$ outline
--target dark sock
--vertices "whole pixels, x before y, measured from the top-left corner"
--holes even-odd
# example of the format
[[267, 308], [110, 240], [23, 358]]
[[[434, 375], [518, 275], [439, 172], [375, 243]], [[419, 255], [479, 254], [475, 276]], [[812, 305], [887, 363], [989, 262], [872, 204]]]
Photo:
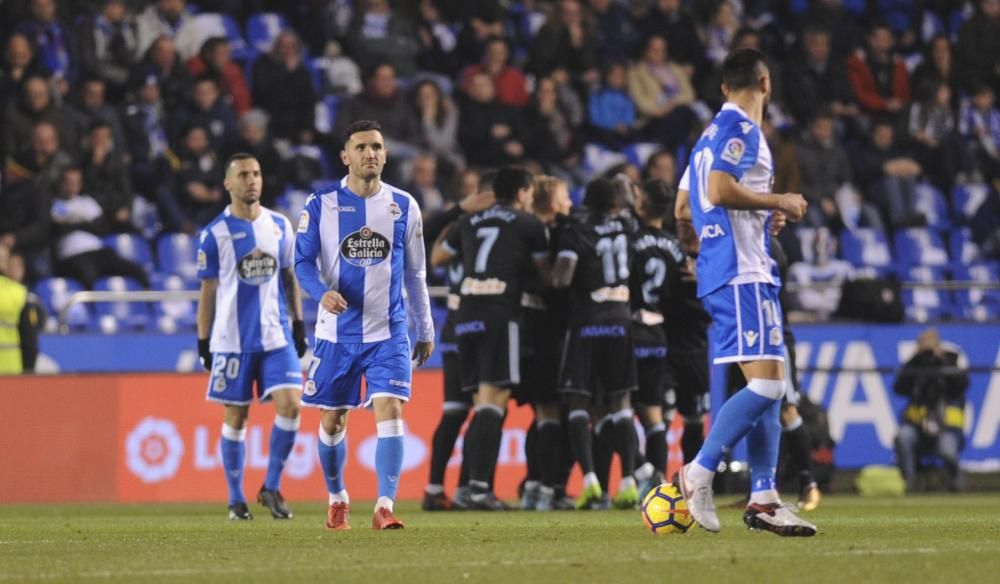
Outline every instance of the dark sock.
[[605, 493], [607, 493], [609, 485], [610, 469], [615, 448], [614, 425], [610, 417], [605, 417], [596, 424], [594, 438], [594, 467], [595, 473]]
[[790, 455], [790, 461], [795, 473], [800, 477], [800, 490], [812, 482], [813, 482], [811, 459], [811, 438], [806, 427], [800, 424], [797, 428], [783, 432], [783, 439], [786, 440], [788, 451]]
[[685, 463], [689, 463], [693, 461], [704, 443], [704, 425], [699, 419], [698, 421], [685, 421], [681, 444]]
[[561, 425], [557, 420], [547, 420], [540, 423], [537, 429], [537, 437], [536, 448], [538, 459], [539, 475], [542, 484], [549, 487], [554, 487], [560, 483], [561, 472], [560, 447], [562, 430]]
[[526, 481], [538, 481], [541, 475], [540, 470], [540, 463], [538, 455], [538, 434], [535, 421], [533, 422], [528, 429], [525, 439], [525, 444], [526, 468], [527, 472]]
[[646, 433], [646, 453], [645, 460], [652, 464], [658, 473], [666, 473], [668, 454], [666, 442], [666, 427], [665, 422], [651, 426]]
[[496, 462], [499, 451], [502, 433], [503, 416], [502, 411], [499, 407], [479, 406], [476, 412], [475, 419], [476, 423], [474, 427], [475, 433], [470, 432], [469, 438], [472, 442], [469, 463], [470, 484], [474, 482], [488, 487]]
[[570, 434], [571, 432], [567, 418], [561, 425], [559, 439], [558, 462], [558, 470], [557, 483], [564, 493], [566, 485], [573, 470], [576, 463], [571, 443]]
[[443, 485], [447, 465], [454, 449], [455, 443], [467, 416], [467, 410], [460, 411], [459, 410], [445, 411], [433, 436], [430, 470], [429, 484]]
[[614, 439], [615, 449], [619, 456], [623, 478], [632, 476], [636, 454], [638, 450], [638, 439], [633, 420], [633, 413], [630, 409], [617, 412], [613, 421], [614, 429]]
[[569, 418], [569, 434], [570, 446], [575, 460], [580, 465], [582, 473], [594, 472], [594, 464], [593, 441], [591, 436], [590, 421], [589, 415], [585, 411], [581, 414], [573, 415], [577, 412], [572, 412]]

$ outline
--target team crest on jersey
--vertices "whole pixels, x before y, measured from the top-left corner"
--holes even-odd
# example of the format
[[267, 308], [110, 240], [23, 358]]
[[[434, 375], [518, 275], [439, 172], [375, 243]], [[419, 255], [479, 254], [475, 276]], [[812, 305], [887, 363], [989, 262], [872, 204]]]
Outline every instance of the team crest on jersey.
[[395, 220], [397, 220], [402, 216], [402, 212], [400, 206], [394, 202], [390, 202], [387, 207], [388, 214]]
[[317, 387], [315, 381], [311, 379], [305, 381], [303, 393], [308, 396], [314, 396], [317, 392]]
[[225, 378], [220, 376], [215, 379], [213, 390], [216, 392], [224, 392], [227, 386]]
[[351, 265], [365, 268], [374, 266], [382, 262], [389, 256], [390, 250], [388, 238], [366, 226], [346, 236], [341, 243], [341, 254], [345, 261]]
[[237, 264], [237, 271], [239, 279], [243, 282], [252, 285], [260, 285], [270, 280], [277, 273], [278, 263], [277, 259], [259, 249], [256, 248], [241, 258]]
[[197, 268], [200, 272], [207, 269], [207, 253], [203, 250], [198, 250], [197, 257]]
[[297, 228], [297, 233], [305, 233], [308, 229], [310, 218], [308, 210], [303, 210], [300, 216], [299, 222]]
[[721, 159], [731, 164], [738, 165], [745, 151], [745, 144], [740, 138], [730, 138], [725, 144], [721, 155]]

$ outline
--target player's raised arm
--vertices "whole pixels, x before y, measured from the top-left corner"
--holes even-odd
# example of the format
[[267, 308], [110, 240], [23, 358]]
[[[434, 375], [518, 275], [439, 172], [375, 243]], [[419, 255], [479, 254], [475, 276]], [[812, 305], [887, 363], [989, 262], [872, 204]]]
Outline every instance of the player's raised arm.
[[422, 220], [419, 208], [414, 200], [409, 206], [407, 227], [403, 282], [408, 297], [410, 310], [416, 326], [417, 341], [414, 346], [413, 358], [420, 367], [427, 361], [434, 348], [434, 329], [426, 280], [426, 267]]
[[442, 234], [435, 243], [432, 252], [431, 263], [432, 267], [440, 267], [445, 266], [454, 258], [460, 254], [461, 245], [460, 230], [456, 228], [452, 228]]

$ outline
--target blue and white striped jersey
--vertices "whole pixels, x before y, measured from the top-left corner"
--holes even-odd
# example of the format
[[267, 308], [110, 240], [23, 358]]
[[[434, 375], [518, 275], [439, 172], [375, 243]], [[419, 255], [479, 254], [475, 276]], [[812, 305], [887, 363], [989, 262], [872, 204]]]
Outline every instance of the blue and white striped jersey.
[[284, 285], [279, 271], [293, 267], [294, 237], [290, 221], [279, 213], [263, 208], [256, 220], [250, 221], [234, 217], [228, 208], [204, 228], [201, 234], [198, 255], [198, 278], [219, 280], [215, 303], [215, 316], [209, 346], [213, 353], [244, 353], [269, 351], [285, 347], [288, 343], [288, 321]]
[[711, 204], [707, 192], [710, 171], [721, 171], [733, 175], [740, 184], [757, 193], [770, 193], [773, 182], [773, 165], [771, 152], [761, 130], [739, 106], [727, 102], [696, 143], [679, 188], [688, 190], [693, 222], [702, 246], [697, 260], [698, 296], [703, 297], [724, 285], [757, 282], [778, 285], [780, 281], [776, 265], [770, 255], [770, 241], [768, 230], [771, 212], [728, 209]]
[[327, 290], [337, 290], [345, 299], [349, 308], [339, 316], [320, 308], [316, 328], [316, 338], [333, 342], [369, 343], [407, 335], [407, 315], [403, 294], [405, 286], [419, 341], [433, 340], [434, 333], [426, 282], [425, 254], [421, 214], [418, 205], [412, 196], [383, 182], [380, 192], [367, 198], [359, 197], [346, 187], [346, 176], [339, 184], [310, 195], [298, 223], [295, 250], [296, 273], [303, 288], [317, 301]]

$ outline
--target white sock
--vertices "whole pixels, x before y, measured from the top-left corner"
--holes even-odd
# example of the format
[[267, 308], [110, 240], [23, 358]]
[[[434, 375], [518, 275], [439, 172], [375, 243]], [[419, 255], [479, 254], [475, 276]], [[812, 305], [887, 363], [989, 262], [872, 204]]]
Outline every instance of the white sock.
[[637, 469], [635, 470], [633, 474], [636, 479], [640, 481], [644, 481], [650, 479], [653, 475], [655, 471], [655, 467], [650, 463], [646, 462]]
[[693, 462], [686, 465], [685, 477], [691, 482], [697, 484], [702, 484], [711, 483], [714, 476], [714, 472], [707, 469], [697, 462]]
[[349, 504], [350, 502], [348, 491], [344, 490], [338, 493], [329, 493], [329, 504], [340, 503], [345, 503]]
[[525, 492], [530, 491], [534, 491], [538, 489], [542, 484], [538, 481], [534, 480], [526, 481], [525, 480], [524, 489]]
[[764, 505], [773, 504], [780, 504], [780, 498], [776, 490], [770, 489], [771, 490], [766, 490], [751, 492], [750, 501], [752, 503]]
[[595, 473], [589, 472], [584, 475], [583, 480], [584, 487], [585, 489], [595, 484], [599, 486], [600, 483]]
[[436, 495], [444, 492], [443, 485], [437, 484], [428, 484], [425, 488], [425, 493], [432, 495]]
[[388, 509], [389, 513], [393, 512], [393, 507], [394, 501], [390, 498], [382, 496], [378, 498], [375, 507], [375, 512], [383, 508]]
[[618, 492], [621, 492], [628, 489], [636, 486], [636, 481], [632, 476], [628, 476], [622, 478], [619, 483]]

